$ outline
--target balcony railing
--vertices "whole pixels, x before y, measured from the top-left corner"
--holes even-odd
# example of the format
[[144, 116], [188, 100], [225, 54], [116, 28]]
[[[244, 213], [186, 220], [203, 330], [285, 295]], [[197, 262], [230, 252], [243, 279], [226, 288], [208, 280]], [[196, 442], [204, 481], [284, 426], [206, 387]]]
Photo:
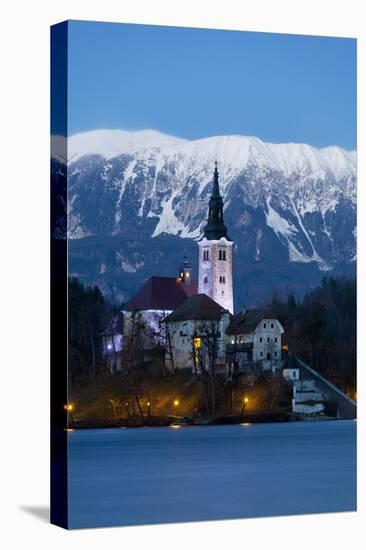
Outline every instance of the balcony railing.
[[251, 343], [236, 343], [233, 344], [229, 343], [231, 344], [226, 344], [226, 352], [230, 353], [237, 352], [245, 352], [252, 351], [253, 349], [253, 344]]

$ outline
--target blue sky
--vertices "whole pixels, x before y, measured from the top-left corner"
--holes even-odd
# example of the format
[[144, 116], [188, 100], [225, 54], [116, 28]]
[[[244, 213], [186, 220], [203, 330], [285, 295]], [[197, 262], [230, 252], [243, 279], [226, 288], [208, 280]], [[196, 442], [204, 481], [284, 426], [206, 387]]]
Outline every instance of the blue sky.
[[[317, 146], [338, 145], [348, 149], [356, 148], [356, 41], [352, 39], [330, 38], [198, 29], [72, 21], [69, 25], [69, 135], [82, 131], [104, 128], [120, 128], [130, 130], [150, 128], [181, 137], [192, 138], [229, 134], [254, 135], [266, 141], [279, 142], [305, 142]], [[61, 129], [53, 127], [53, 134]]]

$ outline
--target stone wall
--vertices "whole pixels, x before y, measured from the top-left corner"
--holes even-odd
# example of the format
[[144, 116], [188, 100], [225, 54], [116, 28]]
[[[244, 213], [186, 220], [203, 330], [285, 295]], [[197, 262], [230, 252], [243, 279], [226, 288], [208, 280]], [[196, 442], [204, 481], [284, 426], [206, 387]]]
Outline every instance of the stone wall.
[[336, 408], [338, 418], [349, 419], [353, 419], [357, 417], [357, 403], [351, 399], [338, 388], [331, 383], [309, 366], [297, 357], [295, 357], [299, 366], [301, 378], [314, 381], [316, 388], [320, 390], [330, 404], [334, 404]]

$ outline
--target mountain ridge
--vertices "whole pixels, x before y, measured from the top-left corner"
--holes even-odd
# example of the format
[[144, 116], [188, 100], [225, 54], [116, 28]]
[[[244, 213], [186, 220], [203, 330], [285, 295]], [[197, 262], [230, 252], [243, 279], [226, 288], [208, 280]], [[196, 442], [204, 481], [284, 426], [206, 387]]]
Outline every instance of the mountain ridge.
[[[68, 141], [69, 237], [75, 241], [83, 241], [94, 237], [106, 243], [119, 235], [140, 232], [144, 239], [140, 253], [134, 258], [132, 249], [110, 250], [111, 259], [98, 266], [97, 252], [90, 250], [96, 263], [92, 269], [95, 278], [108, 279], [112, 268], [114, 285], [124, 285], [115, 281], [128, 273], [134, 273], [137, 281], [153, 269], [146, 264], [149, 254], [148, 247], [165, 235], [173, 236], [179, 249], [183, 241], [192, 242], [200, 236], [206, 221], [214, 161], [219, 161], [220, 187], [225, 202], [225, 221], [235, 242], [238, 272], [254, 274], [259, 269], [263, 276], [267, 272], [270, 280], [263, 282], [268, 296], [270, 285], [276, 283], [270, 266], [276, 264], [276, 277], [282, 277], [291, 285], [285, 270], [299, 276], [299, 270], [304, 270], [307, 280], [315, 281], [325, 273], [335, 274], [354, 270], [356, 255], [356, 153], [333, 145], [319, 149], [307, 144], [270, 144], [249, 136], [215, 136], [193, 140], [178, 138], [150, 130], [135, 132], [98, 130], [70, 137]], [[162, 261], [169, 264], [168, 251], [164, 250]], [[255, 285], [255, 275], [252, 279], [248, 286]], [[78, 246], [76, 242], [72, 249], [76, 254]], [[303, 287], [305, 291], [308, 284], [305, 279]]]

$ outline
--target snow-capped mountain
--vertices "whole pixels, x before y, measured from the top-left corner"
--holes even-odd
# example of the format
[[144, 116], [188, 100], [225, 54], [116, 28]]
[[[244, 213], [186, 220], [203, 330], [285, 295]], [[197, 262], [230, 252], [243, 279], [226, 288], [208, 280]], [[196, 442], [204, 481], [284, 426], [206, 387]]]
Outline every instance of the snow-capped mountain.
[[[132, 132], [117, 130], [99, 130], [75, 135], [68, 139], [69, 235], [72, 240], [70, 264], [75, 273], [114, 289], [122, 299], [130, 293], [132, 281], [138, 286], [140, 280], [156, 271], [156, 258], [160, 258], [160, 273], [175, 274], [177, 265], [172, 263], [175, 254], [168, 251], [165, 243], [169, 236], [174, 242], [173, 248], [181, 253], [184, 247], [191, 252], [193, 265], [196, 260], [196, 246], [194, 241], [201, 234], [207, 215], [214, 161], [218, 162], [221, 192], [225, 202], [225, 222], [235, 243], [235, 273], [238, 279], [237, 305], [267, 298], [273, 291], [294, 290], [302, 293], [325, 274], [352, 273], [356, 256], [356, 154], [336, 147], [318, 149], [306, 144], [268, 144], [255, 137], [237, 136], [217, 136], [194, 140], [182, 139], [151, 130]], [[95, 275], [82, 272], [83, 261]], [[128, 275], [134, 274], [134, 278], [127, 284]], [[64, 139], [54, 136], [54, 142]], [[149, 257], [154, 249], [155, 257]]]

